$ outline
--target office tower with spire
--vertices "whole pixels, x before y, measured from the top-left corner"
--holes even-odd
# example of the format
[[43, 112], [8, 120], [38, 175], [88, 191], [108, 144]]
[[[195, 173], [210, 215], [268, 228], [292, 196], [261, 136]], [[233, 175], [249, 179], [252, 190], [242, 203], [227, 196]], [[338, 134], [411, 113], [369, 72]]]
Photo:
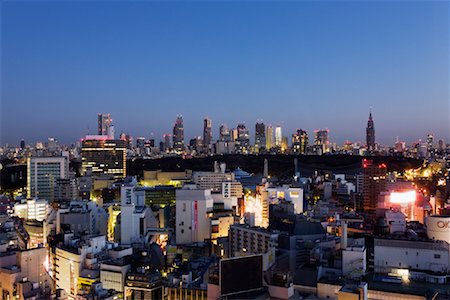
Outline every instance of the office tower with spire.
[[257, 122], [255, 125], [255, 151], [258, 152], [262, 149], [265, 148], [266, 148], [266, 137], [265, 126], [263, 122]]
[[370, 110], [366, 131], [366, 144], [368, 152], [372, 152], [375, 151], [375, 131], [374, 124], [372, 116], [372, 112]]
[[203, 133], [203, 139], [204, 151], [205, 153], [209, 153], [211, 151], [212, 135], [212, 121], [207, 116], [204, 120]]
[[173, 147], [174, 151], [179, 152], [180, 152], [184, 151], [185, 147], [184, 146], [184, 130], [183, 119], [181, 115], [178, 115], [173, 128]]

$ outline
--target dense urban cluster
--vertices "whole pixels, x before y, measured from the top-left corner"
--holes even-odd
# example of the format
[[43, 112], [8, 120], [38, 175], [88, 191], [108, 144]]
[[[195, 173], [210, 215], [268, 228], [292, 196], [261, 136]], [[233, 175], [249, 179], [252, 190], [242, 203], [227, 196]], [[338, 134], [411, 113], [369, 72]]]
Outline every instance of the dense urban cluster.
[[[450, 213], [449, 146], [441, 140], [435, 141], [432, 134], [410, 146], [398, 140], [393, 147], [376, 144], [374, 121], [370, 112], [364, 144], [348, 142], [341, 146], [330, 143], [328, 130], [315, 131], [311, 142], [307, 131], [299, 129], [292, 135], [290, 144], [281, 127], [256, 122], [253, 143], [245, 123], [233, 129], [221, 124], [218, 139], [213, 140], [212, 120], [205, 118], [203, 136], [194, 138], [185, 144], [183, 118], [178, 115], [171, 134], [166, 134], [160, 142], [140, 137], [133, 140], [127, 133], [116, 139], [110, 114], [98, 114], [98, 134], [84, 136], [79, 143], [69, 146], [60, 145], [55, 138], [28, 146], [23, 140], [19, 147], [7, 145], [1, 148], [0, 243], [0, 294], [2, 299], [278, 299], [448, 299], [450, 295]], [[231, 154], [258, 155], [290, 155], [293, 172], [282, 178], [271, 171], [269, 159], [264, 159], [259, 172], [249, 172], [243, 168], [229, 168], [222, 158]], [[205, 170], [171, 170], [142, 168], [137, 176], [128, 175], [127, 163], [136, 159], [147, 160], [173, 156], [185, 159], [214, 157], [214, 162]], [[299, 157], [335, 154], [360, 157], [357, 170], [319, 165], [313, 172], [301, 170]], [[419, 162], [415, 168], [388, 165], [386, 157], [413, 158]]]

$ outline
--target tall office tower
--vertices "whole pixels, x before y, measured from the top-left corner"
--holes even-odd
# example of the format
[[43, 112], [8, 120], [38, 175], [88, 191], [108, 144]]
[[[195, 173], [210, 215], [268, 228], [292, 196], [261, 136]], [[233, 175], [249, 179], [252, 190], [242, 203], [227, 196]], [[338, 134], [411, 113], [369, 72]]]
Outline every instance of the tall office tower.
[[112, 125], [112, 121], [111, 116], [108, 112], [108, 114], [98, 114], [98, 135], [103, 135], [108, 136], [108, 135], [110, 132], [110, 126]]
[[138, 137], [136, 140], [136, 147], [138, 151], [138, 152], [140, 155], [144, 154], [145, 150], [145, 138], [143, 137]]
[[169, 152], [173, 148], [172, 141], [172, 135], [170, 134], [164, 134], [163, 136], [164, 140], [163, 142], [164, 146], [163, 151], [165, 152]]
[[203, 135], [204, 152], [209, 153], [211, 149], [212, 137], [212, 121], [207, 116], [204, 120]]
[[273, 148], [274, 146], [274, 129], [272, 125], [268, 125], [266, 128], [266, 149], [269, 150]]
[[20, 143], [20, 147], [23, 151], [25, 149], [26, 145], [24, 140], [22, 139]]
[[[120, 140], [121, 140], [125, 142], [126, 148], [131, 149], [132, 149], [133, 144], [132, 142], [132, 138], [129, 134], [123, 133], [121, 133], [120, 136]], [[111, 139], [109, 136], [108, 139]]]
[[281, 147], [282, 139], [282, 129], [280, 125], [277, 125], [275, 129], [275, 146], [280, 147]]
[[219, 137], [219, 141], [231, 141], [231, 134], [229, 129], [227, 125], [228, 124], [222, 124], [220, 127]]
[[57, 178], [58, 179], [65, 179], [69, 177], [69, 161], [68, 154], [64, 153], [64, 155], [59, 157], [29, 157], [27, 160], [27, 197], [32, 198], [36, 197], [50, 201], [54, 201], [54, 191]]
[[367, 149], [370, 153], [371, 152], [375, 151], [375, 131], [374, 124], [371, 111], [370, 112], [366, 130], [366, 143]]
[[328, 137], [329, 131], [328, 129], [326, 130], [316, 130], [315, 133], [315, 139], [314, 144], [320, 149], [321, 153], [325, 153], [330, 151], [329, 146], [329, 142]]
[[239, 123], [236, 129], [237, 130], [236, 149], [239, 154], [240, 153], [248, 153], [248, 152], [250, 145], [249, 134], [249, 130], [246, 128], [245, 124], [241, 123], [240, 125]]
[[117, 179], [123, 179], [126, 175], [126, 142], [122, 140], [113, 140], [97, 138], [94, 136], [87, 136], [82, 142], [82, 149], [81, 153], [82, 159], [82, 170], [83, 174], [91, 167], [93, 175], [99, 175], [103, 174], [110, 175]]
[[304, 154], [306, 153], [309, 141], [308, 135], [306, 130], [298, 129], [297, 130], [292, 136], [292, 146], [294, 153], [299, 154]]
[[184, 151], [185, 147], [184, 142], [184, 130], [183, 119], [181, 115], [178, 115], [173, 128], [173, 147], [176, 152], [180, 152]]
[[427, 149], [428, 155], [433, 155], [434, 153], [434, 142], [433, 140], [434, 138], [432, 133], [429, 133], [427, 136]]
[[363, 159], [362, 163], [363, 171], [363, 207], [365, 212], [374, 213], [377, 207], [378, 199], [380, 192], [384, 192], [386, 188], [386, 181], [387, 167], [385, 163], [378, 164], [374, 164], [373, 160]]
[[266, 148], [266, 135], [265, 128], [266, 130], [264, 123], [260, 122], [257, 122], [255, 125], [255, 148], [258, 153], [261, 149]]

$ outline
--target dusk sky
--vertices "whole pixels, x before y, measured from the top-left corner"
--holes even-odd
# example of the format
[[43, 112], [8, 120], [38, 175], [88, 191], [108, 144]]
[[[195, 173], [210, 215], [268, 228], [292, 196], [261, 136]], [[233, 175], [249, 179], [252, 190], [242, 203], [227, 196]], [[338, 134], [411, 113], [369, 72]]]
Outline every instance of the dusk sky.
[[96, 134], [97, 113], [111, 113], [117, 134], [124, 131], [134, 136], [154, 137], [159, 141], [163, 133], [170, 132], [177, 114], [184, 115], [186, 141], [202, 132], [202, 121], [205, 116], [212, 118], [214, 139], [218, 136], [218, 127], [222, 122], [234, 127], [243, 120], [251, 130], [251, 138], [254, 142], [254, 125], [257, 119], [283, 127], [283, 135], [290, 136], [296, 128], [307, 129], [312, 137], [314, 129], [329, 128], [331, 142], [364, 141], [369, 108], [373, 107], [377, 142], [393, 144], [396, 136], [409, 142], [420, 138], [424, 140], [428, 131], [449, 143], [449, 1], [238, 1], [84, 2], [3, 1], [1, 9], [2, 55], [1, 143], [18, 144], [22, 138], [31, 143], [52, 136], [64, 143], [75, 142], [88, 132]]

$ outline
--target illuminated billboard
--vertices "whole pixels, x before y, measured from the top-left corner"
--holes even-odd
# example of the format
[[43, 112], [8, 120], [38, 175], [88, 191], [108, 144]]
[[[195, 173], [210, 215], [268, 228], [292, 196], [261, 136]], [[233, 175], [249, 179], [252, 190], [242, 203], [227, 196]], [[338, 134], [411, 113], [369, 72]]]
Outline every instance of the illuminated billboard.
[[409, 190], [411, 191], [397, 192], [391, 192], [390, 197], [390, 201], [391, 203], [400, 204], [410, 204], [415, 203], [416, 199], [416, 192], [413, 190]]

